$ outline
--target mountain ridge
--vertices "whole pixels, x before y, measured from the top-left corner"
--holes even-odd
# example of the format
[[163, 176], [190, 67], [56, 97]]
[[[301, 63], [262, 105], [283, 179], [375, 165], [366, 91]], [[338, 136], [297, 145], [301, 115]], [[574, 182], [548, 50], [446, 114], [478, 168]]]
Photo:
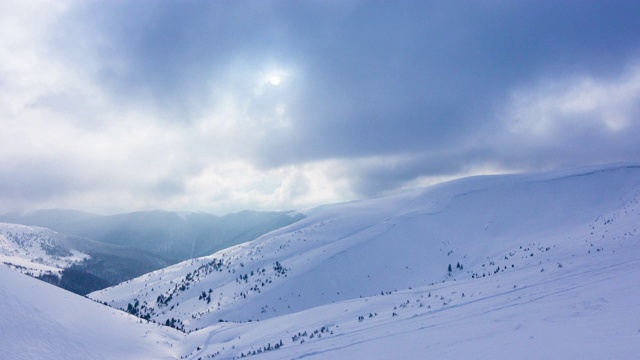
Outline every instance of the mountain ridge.
[[[539, 243], [541, 238], [553, 238], [556, 245], [568, 241], [553, 234], [567, 222], [580, 229], [582, 237], [595, 214], [580, 212], [579, 208], [597, 207], [598, 212], [619, 206], [611, 195], [631, 192], [633, 196], [638, 196], [637, 185], [640, 181], [640, 167], [613, 165], [583, 169], [572, 173], [587, 175], [579, 181], [569, 172], [515, 176], [464, 179], [391, 197], [336, 205], [289, 226], [270, 233], [250, 243], [229, 248], [207, 257], [190, 261], [141, 277], [121, 286], [126, 295], [144, 283], [146, 287], [167, 288], [163, 293], [168, 307], [173, 303], [197, 307], [197, 319], [192, 319], [193, 312], [166, 309], [155, 299], [159, 294], [136, 297], [127, 295], [114, 305], [123, 308], [135, 299], [146, 304], [147, 315], [178, 318], [190, 329], [200, 328], [222, 320], [246, 322], [267, 319], [270, 313], [280, 315], [302, 310], [323, 304], [435, 283], [449, 279], [446, 269], [452, 263], [462, 262], [466, 269], [480, 266], [487, 255], [483, 248], [496, 247], [493, 251], [502, 253], [516, 245]], [[177, 284], [194, 282], [220, 293], [216, 299], [220, 306], [206, 306], [194, 298], [200, 292], [175, 291]], [[218, 269], [192, 281], [185, 277], [215, 259], [223, 261]], [[117, 287], [89, 295], [102, 301], [113, 300]], [[264, 307], [241, 301], [255, 295], [272, 310], [265, 314]], [[626, 185], [598, 194], [605, 183]], [[379, 264], [394, 276], [385, 276], [373, 264]], [[305, 298], [290, 304], [285, 300], [293, 295]], [[530, 234], [519, 235], [523, 224], [529, 227]], [[463, 239], [476, 236], [479, 241], [470, 243]], [[164, 275], [179, 271], [182, 266], [182, 276]], [[424, 265], [422, 256], [429, 256], [430, 264]], [[281, 286], [284, 276], [288, 285], [277, 291]], [[553, 196], [545, 201], [540, 200], [544, 194]], [[361, 260], [363, 254], [370, 254], [366, 261]], [[513, 238], [523, 238], [515, 244]], [[317, 288], [308, 288], [313, 283]]]

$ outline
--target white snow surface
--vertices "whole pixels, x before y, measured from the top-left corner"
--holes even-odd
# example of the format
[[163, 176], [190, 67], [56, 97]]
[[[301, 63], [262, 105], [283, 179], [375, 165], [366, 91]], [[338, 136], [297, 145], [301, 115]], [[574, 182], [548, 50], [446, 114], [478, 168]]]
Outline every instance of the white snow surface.
[[5, 359], [172, 359], [179, 357], [173, 344], [178, 342], [185, 336], [173, 329], [152, 324], [120, 311], [95, 302], [54, 286], [22, 274], [0, 265], [0, 358]]
[[[616, 164], [541, 174], [471, 177], [386, 198], [327, 206], [308, 212], [307, 218], [256, 240], [163, 269], [88, 296], [164, 325], [167, 321], [186, 332], [184, 336], [152, 323], [116, 324], [114, 319], [132, 319], [127, 314], [96, 304], [98, 310], [82, 310], [87, 321], [76, 321], [72, 327], [78, 331], [63, 338], [72, 346], [82, 347], [97, 322], [102, 322], [101, 330], [110, 329], [109, 334], [101, 333], [89, 349], [104, 358], [132, 359], [145, 358], [231, 359], [249, 356], [261, 359], [369, 359], [454, 357], [460, 359], [496, 358], [501, 359], [638, 359], [640, 344], [640, 164]], [[17, 337], [32, 339], [40, 329], [16, 319], [15, 333], [2, 324], [1, 349]], [[64, 300], [52, 305], [36, 296], [30, 300], [46, 318], [50, 312], [70, 313]], [[134, 333], [115, 357], [113, 335], [126, 330]], [[12, 279], [7, 286], [3, 277], [0, 297], [13, 288], [29, 291]], [[1, 311], [21, 314], [20, 297], [11, 308], [2, 304]], [[54, 298], [62, 294], [84, 304], [89, 301], [58, 289]], [[91, 356], [49, 357], [53, 358], [100, 358]], [[147, 338], [136, 336], [143, 327]], [[158, 347], [145, 354], [155, 340]], [[31, 288], [46, 285], [29, 281]]]

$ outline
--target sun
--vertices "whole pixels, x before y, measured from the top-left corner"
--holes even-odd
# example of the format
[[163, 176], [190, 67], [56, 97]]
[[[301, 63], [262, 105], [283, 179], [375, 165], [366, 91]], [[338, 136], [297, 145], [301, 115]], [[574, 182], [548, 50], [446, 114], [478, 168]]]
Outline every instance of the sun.
[[291, 71], [287, 69], [280, 67], [267, 67], [258, 73], [257, 79], [255, 91], [256, 94], [262, 94], [267, 91], [278, 89], [280, 91], [285, 89], [289, 87], [290, 83], [293, 78]]
[[281, 75], [279, 74], [274, 73], [267, 76], [267, 79], [266, 79], [268, 83], [274, 86], [277, 86], [281, 84], [283, 79]]
[[290, 75], [290, 74], [287, 70], [280, 68], [273, 68], [264, 72], [262, 79], [263, 83], [273, 86], [279, 86], [283, 84]]

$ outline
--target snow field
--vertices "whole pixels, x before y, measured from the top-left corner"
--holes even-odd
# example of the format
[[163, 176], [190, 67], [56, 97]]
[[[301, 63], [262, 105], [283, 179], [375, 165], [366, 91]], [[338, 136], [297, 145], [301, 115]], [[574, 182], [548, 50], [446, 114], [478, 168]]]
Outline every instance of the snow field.
[[[464, 359], [493, 358], [634, 359], [640, 352], [640, 287], [640, 165], [616, 164], [554, 173], [479, 177], [463, 179], [386, 198], [326, 206], [306, 212], [307, 218], [248, 243], [238, 245], [203, 258], [189, 260], [89, 295], [93, 299], [147, 318], [150, 322], [69, 294], [64, 295], [30, 279], [33, 294], [2, 268], [1, 306], [16, 313], [4, 317], [3, 329], [15, 327], [17, 331], [1, 341], [14, 353], [27, 355], [31, 335], [53, 339], [34, 343], [33, 350], [51, 347], [58, 358], [85, 358], [66, 353], [56, 344], [90, 354], [89, 358], [148, 359], [165, 358], [202, 359], [228, 359], [254, 357], [261, 359], [368, 358], [372, 359], [452, 357]], [[43, 292], [50, 292], [51, 304], [42, 301]], [[183, 332], [159, 325], [168, 322]]]

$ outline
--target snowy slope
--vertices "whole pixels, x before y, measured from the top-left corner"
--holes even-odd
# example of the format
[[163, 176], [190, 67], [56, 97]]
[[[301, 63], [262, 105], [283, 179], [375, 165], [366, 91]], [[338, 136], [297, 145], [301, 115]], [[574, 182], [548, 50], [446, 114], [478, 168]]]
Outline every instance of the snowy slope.
[[56, 287], [21, 274], [4, 267], [0, 267], [0, 358], [5, 359], [172, 359], [177, 358], [175, 345], [179, 342], [184, 335], [172, 329], [145, 322], [128, 314], [110, 308]]
[[87, 254], [67, 247], [62, 244], [63, 236], [49, 229], [12, 224], [0, 223], [0, 262], [24, 273], [37, 277], [45, 275], [51, 275], [60, 276], [63, 270], [88, 258]]
[[26, 274], [36, 277], [63, 288], [80, 294], [84, 294], [116, 284], [156, 269], [165, 267], [170, 264], [152, 255], [136, 249], [97, 242], [92, 240], [59, 233], [45, 228], [4, 223], [0, 222], [0, 263]]
[[[640, 313], [638, 281], [640, 277], [640, 264], [637, 240], [626, 238], [606, 250], [595, 253], [581, 252], [569, 257], [561, 268], [554, 264], [545, 265], [531, 266], [481, 279], [453, 281], [393, 293], [388, 295], [344, 301], [258, 322], [241, 324], [223, 323], [189, 334], [182, 350], [190, 354], [192, 359], [214, 355], [223, 359], [240, 358], [255, 351], [262, 352], [258, 359], [411, 359], [436, 358], [477, 359], [636, 359], [640, 349]], [[273, 349], [282, 340], [283, 345]]]
[[622, 164], [542, 174], [479, 177], [464, 179], [388, 198], [334, 205], [310, 212], [308, 218], [250, 242], [198, 259], [190, 260], [93, 294], [89, 296], [141, 316], [191, 332], [183, 342], [182, 354], [194, 358], [210, 356], [233, 358], [257, 351], [265, 358], [329, 357], [334, 358], [366, 357], [370, 358], [415, 357], [422, 353], [449, 354], [475, 359], [479, 353], [525, 358], [585, 357], [631, 358], [640, 351], [640, 306], [638, 301], [640, 193], [640, 164]]

